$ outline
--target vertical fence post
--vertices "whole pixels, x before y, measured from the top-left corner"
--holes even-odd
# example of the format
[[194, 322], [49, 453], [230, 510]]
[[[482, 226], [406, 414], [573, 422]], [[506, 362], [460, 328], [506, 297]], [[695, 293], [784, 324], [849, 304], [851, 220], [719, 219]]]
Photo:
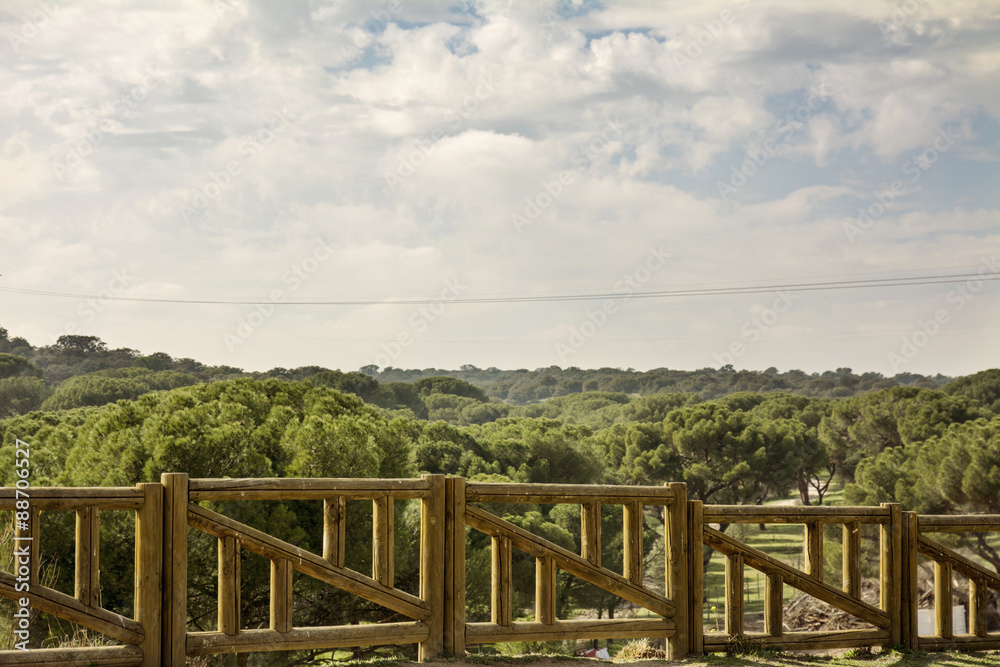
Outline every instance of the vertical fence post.
[[188, 551], [187, 544], [188, 475], [184, 473], [162, 473], [161, 480], [164, 490], [163, 558], [162, 663], [163, 667], [184, 667], [186, 660], [187, 581], [187, 569]]
[[881, 506], [889, 510], [888, 521], [880, 525], [880, 588], [881, 608], [888, 614], [891, 624], [889, 646], [901, 645], [902, 616], [901, 611], [902, 575], [902, 512], [900, 503], [882, 503]]
[[98, 506], [87, 506], [76, 511], [75, 585], [75, 598], [85, 605], [93, 607], [99, 606], [99, 569], [100, 514]]
[[596, 501], [581, 504], [581, 556], [586, 559], [592, 564], [599, 567], [601, 563], [601, 503]]
[[385, 494], [373, 500], [373, 550], [372, 577], [384, 586], [393, 587], [394, 577], [394, 500], [391, 495]]
[[156, 483], [141, 483], [136, 485], [143, 494], [143, 505], [136, 513], [135, 542], [135, 567], [134, 610], [135, 620], [142, 625], [144, 634], [142, 643], [143, 657], [142, 667], [157, 667], [161, 660], [161, 603], [163, 554], [162, 549], [163, 513], [163, 487]]
[[824, 562], [823, 551], [823, 524], [819, 521], [812, 521], [805, 524], [805, 538], [804, 542], [806, 573], [813, 577], [819, 581], [823, 581], [823, 566]]
[[861, 570], [860, 566], [861, 558], [860, 522], [856, 520], [843, 524], [842, 534], [843, 538], [842, 543], [842, 579], [844, 591], [853, 598], [860, 599], [861, 595]]
[[668, 484], [673, 496], [667, 509], [666, 544], [667, 571], [666, 594], [675, 604], [675, 634], [667, 643], [668, 660], [681, 660], [686, 658], [689, 652], [689, 561], [687, 516], [688, 512], [686, 484], [674, 482]]
[[902, 605], [901, 613], [903, 617], [902, 636], [902, 645], [911, 650], [917, 650], [919, 641], [918, 610], [918, 601], [919, 597], [917, 561], [918, 547], [918, 515], [914, 512], [903, 512], [903, 519], [904, 528], [903, 535], [904, 546], [903, 550]]
[[346, 547], [346, 499], [341, 495], [324, 500], [323, 557], [336, 567], [344, 567]]
[[699, 500], [688, 501], [688, 524], [689, 587], [688, 594], [690, 603], [688, 609], [689, 653], [696, 655], [704, 655], [704, 639], [703, 618], [704, 596], [703, 531], [704, 525], [703, 502]]
[[233, 537], [218, 538], [218, 616], [217, 625], [218, 631], [232, 636], [239, 633], [240, 625], [241, 566], [240, 541]]
[[430, 486], [429, 496], [421, 501], [420, 567], [420, 596], [430, 607], [431, 615], [427, 622], [429, 633], [428, 639], [419, 645], [418, 658], [421, 662], [436, 657], [442, 650], [444, 641], [445, 535], [445, 475], [423, 475], [422, 478], [428, 481]]
[[465, 480], [460, 477], [447, 477], [446, 483], [445, 593], [444, 640], [444, 651], [458, 657], [463, 657], [465, 652]]
[[644, 525], [643, 514], [643, 504], [637, 501], [623, 504], [623, 576], [638, 586], [642, 586], [643, 576], [643, 529]]

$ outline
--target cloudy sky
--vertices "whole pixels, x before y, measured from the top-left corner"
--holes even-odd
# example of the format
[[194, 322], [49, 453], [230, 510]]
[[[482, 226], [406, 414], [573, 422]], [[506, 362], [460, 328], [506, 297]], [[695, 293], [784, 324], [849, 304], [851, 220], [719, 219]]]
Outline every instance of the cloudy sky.
[[[751, 0], [648, 2], [320, 2], [30, 0], [0, 4], [0, 326], [41, 346], [68, 332], [99, 336], [109, 344], [255, 370], [313, 364], [353, 371], [366, 364], [412, 368], [579, 366], [786, 369], [965, 374], [1000, 365], [1000, 282], [1000, 168], [1000, 5], [990, 1], [861, 0], [832, 3]], [[832, 286], [842, 289], [783, 290], [786, 285]]]

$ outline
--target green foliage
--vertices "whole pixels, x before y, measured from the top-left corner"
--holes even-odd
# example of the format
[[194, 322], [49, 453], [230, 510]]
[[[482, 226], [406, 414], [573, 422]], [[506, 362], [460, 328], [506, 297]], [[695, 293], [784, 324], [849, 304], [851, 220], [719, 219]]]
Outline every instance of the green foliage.
[[903, 447], [893, 447], [861, 462], [857, 469], [855, 483], [848, 486], [845, 492], [848, 503], [871, 504], [882, 502], [901, 502], [910, 510], [927, 513], [1000, 513], [1000, 415], [990, 420], [983, 419], [949, 425], [941, 435]]
[[51, 393], [42, 378], [19, 376], [0, 379], [0, 418], [26, 413], [40, 408]]
[[167, 390], [198, 383], [198, 379], [191, 375], [174, 371], [164, 371], [156, 372], [143, 367], [111, 369], [73, 377], [60, 384], [53, 393], [40, 407], [44, 410], [60, 410], [90, 406], [98, 406], [122, 400], [133, 400], [152, 391]]
[[0, 353], [0, 379], [4, 379], [18, 377], [26, 377], [43, 378], [43, 372], [26, 358], [12, 354]]
[[413, 385], [421, 395], [444, 394], [469, 398], [482, 402], [487, 400], [485, 393], [480, 389], [469, 383], [452, 377], [444, 376], [435, 376], [415, 381]]
[[1000, 414], [1000, 369], [989, 369], [972, 375], [960, 378], [942, 387], [942, 391], [950, 395], [966, 397], [975, 400], [982, 406], [994, 414]]
[[990, 413], [963, 396], [952, 396], [940, 391], [910, 387], [897, 387], [833, 404], [830, 414], [824, 417], [819, 426], [819, 437], [829, 447], [831, 457], [840, 464], [840, 473], [850, 480], [858, 464], [863, 458], [875, 456], [890, 447], [901, 447], [940, 435], [950, 425], [989, 416]]

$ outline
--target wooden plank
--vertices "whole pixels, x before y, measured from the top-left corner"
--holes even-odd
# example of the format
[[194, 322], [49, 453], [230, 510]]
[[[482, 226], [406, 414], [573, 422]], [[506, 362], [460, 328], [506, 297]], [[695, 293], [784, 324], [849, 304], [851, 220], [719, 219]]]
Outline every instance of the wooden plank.
[[597, 501], [581, 504], [581, 556], [596, 567], [601, 567], [601, 503]]
[[644, 588], [637, 587], [622, 576], [608, 569], [596, 567], [579, 556], [559, 546], [484, 511], [474, 506], [466, 506], [466, 522], [471, 527], [492, 536], [507, 535], [511, 540], [512, 545], [534, 557], [552, 556], [559, 568], [620, 597], [662, 616], [673, 617], [676, 612], [676, 605], [664, 596]]
[[934, 593], [935, 615], [935, 635], [946, 638], [953, 637], [952, 563], [948, 561], [936, 561], [934, 567]]
[[918, 516], [919, 528], [921, 532], [991, 532], [1000, 531], [1000, 515], [926, 515], [922, 514]]
[[690, 581], [688, 621], [689, 631], [689, 652], [696, 656], [704, 654], [704, 637], [703, 620], [704, 594], [703, 535], [702, 530], [704, 525], [703, 510], [703, 503], [699, 500], [688, 501], [689, 559], [689, 577]]
[[842, 591], [823, 582], [819, 582], [800, 571], [754, 548], [739, 542], [733, 538], [707, 526], [703, 530], [705, 543], [724, 554], [741, 553], [744, 558], [744, 563], [767, 574], [781, 574], [785, 583], [832, 605], [882, 629], [888, 629], [891, 622], [885, 612], [865, 602], [851, 598]]
[[420, 661], [430, 660], [438, 656], [443, 649], [445, 629], [444, 603], [445, 575], [445, 525], [446, 521], [445, 502], [445, 475], [423, 475], [422, 479], [429, 485], [429, 494], [421, 501], [421, 564], [420, 595], [423, 602], [428, 607], [430, 614], [426, 620], [429, 636], [418, 645], [418, 657]]
[[341, 496], [324, 499], [323, 557], [335, 567], [345, 567], [346, 539], [346, 498]]
[[665, 590], [668, 598], [674, 602], [676, 610], [681, 611], [671, 615], [676, 627], [674, 636], [667, 641], [668, 658], [675, 660], [683, 660], [688, 656], [690, 643], [687, 611], [689, 596], [687, 505], [687, 496], [686, 485], [682, 483], [667, 483], [674, 497], [667, 509], [665, 532], [667, 538], [665, 567], [666, 571]]
[[402, 622], [328, 627], [296, 628], [284, 633], [269, 629], [244, 629], [237, 635], [228, 635], [216, 632], [192, 632], [187, 637], [187, 653], [192, 656], [220, 653], [242, 653], [247, 652], [304, 650], [326, 648], [331, 649], [349, 647], [416, 643], [426, 641], [429, 633], [426, 624], [419, 622]]
[[890, 516], [887, 509], [870, 507], [787, 506], [731, 505], [709, 505], [704, 508], [705, 521], [709, 523], [806, 523], [813, 520], [829, 523], [845, 523], [857, 520], [864, 523], [881, 522]]
[[672, 498], [669, 487], [651, 486], [627, 486], [568, 484], [524, 484], [467, 482], [466, 487], [466, 502], [511, 503], [533, 503], [550, 504], [554, 503], [581, 504], [592, 502], [601, 502], [607, 504], [624, 504], [638, 501], [653, 505], [666, 505]]
[[[864, 647], [886, 644], [890, 634], [886, 631], [858, 630], [838, 631], [790, 632], [785, 634], [780, 638], [771, 637], [763, 633], [746, 633], [742, 639], [743, 645], [757, 645], [787, 651], [824, 650], [830, 649]], [[709, 635], [705, 639], [705, 652], [724, 652], [733, 648], [733, 642], [726, 636]]]
[[535, 558], [536, 566], [536, 609], [535, 620], [544, 625], [552, 625], [556, 620], [556, 568], [554, 560], [550, 557]]
[[163, 551], [163, 487], [156, 483], [140, 483], [136, 487], [143, 492], [144, 499], [142, 508], [136, 512], [135, 537], [135, 557], [134, 566], [135, 580], [134, 596], [135, 620], [143, 627], [142, 662], [143, 667], [159, 667], [162, 636], [161, 612]]
[[99, 561], [100, 525], [99, 508], [89, 506], [76, 510], [75, 575], [75, 597], [87, 606], [100, 607]]
[[[36, 499], [32, 494], [30, 503], [41, 511], [74, 511], [90, 507], [97, 507], [102, 510], [137, 510], [142, 507], [142, 498], [121, 498], [115, 497], [103, 499], [81, 498], [42, 498]], [[13, 510], [16, 502], [14, 499], [0, 501], [0, 511]]]
[[919, 632], [918, 615], [919, 592], [918, 588], [919, 574], [917, 563], [918, 547], [918, 520], [916, 512], [903, 512], [904, 529], [903, 534], [904, 543], [903, 554], [903, 591], [902, 600], [903, 628], [902, 645], [911, 650], [917, 650], [917, 646]]
[[209, 500], [323, 499], [339, 496], [355, 499], [372, 499], [388, 494], [397, 499], [417, 499], [425, 497], [429, 491], [427, 481], [420, 479], [352, 479], [330, 478], [257, 478], [205, 479], [190, 479], [190, 500], [194, 502]]
[[[122, 642], [132, 644], [141, 644], [143, 639], [143, 628], [139, 623], [132, 619], [98, 607], [89, 607], [74, 597], [44, 586], [30, 587], [30, 607], [73, 622]], [[0, 570], [0, 597], [17, 600], [26, 594], [16, 590], [17, 584], [15, 575]]]
[[936, 561], [947, 561], [951, 562], [954, 570], [971, 579], [983, 579], [989, 587], [1000, 590], [1000, 575], [987, 569], [981, 565], [954, 551], [922, 535], [918, 535], [918, 551]]
[[14, 650], [0, 651], [0, 665], [60, 667], [88, 667], [95, 665], [106, 667], [137, 667], [144, 664], [142, 649], [137, 645], [83, 647], [65, 648], [33, 648], [29, 651]]
[[293, 592], [293, 570], [291, 562], [287, 559], [281, 558], [271, 560], [270, 579], [270, 629], [279, 633], [286, 633], [292, 630]]
[[744, 557], [742, 553], [737, 552], [726, 555], [725, 568], [725, 604], [724, 627], [726, 635], [733, 637], [741, 637], [744, 633], [743, 625], [744, 615], [743, 603], [744, 587]]
[[446, 482], [446, 530], [445, 559], [446, 565], [444, 651], [458, 657], [465, 656], [465, 479], [457, 477], [447, 477]]
[[373, 500], [373, 523], [372, 578], [387, 587], [392, 588], [394, 577], [394, 503], [392, 497], [385, 495]]
[[626, 579], [639, 586], [643, 584], [643, 529], [644, 525], [643, 516], [643, 503], [636, 501], [623, 505], [623, 574]]
[[489, 623], [468, 623], [467, 642], [471, 644], [480, 644], [519, 641], [536, 641], [579, 640], [608, 638], [621, 639], [655, 637], [671, 637], [675, 630], [673, 621], [666, 619], [577, 619], [573, 620], [561, 620], [549, 625], [536, 622], [518, 622], [505, 627]]
[[764, 607], [764, 615], [765, 633], [771, 637], [780, 637], [784, 634], [783, 613], [783, 580], [780, 574], [767, 574]]
[[823, 523], [816, 521], [811, 521], [805, 525], [804, 553], [805, 573], [819, 581], [823, 581]]
[[988, 619], [987, 615], [988, 593], [988, 587], [984, 579], [971, 579], [970, 584], [969, 607], [969, 629], [971, 634], [981, 638], [987, 636], [988, 632]]
[[901, 505], [897, 503], [882, 503], [881, 506], [890, 512], [890, 521], [880, 525], [880, 592], [881, 606], [892, 622], [889, 628], [891, 645], [900, 645], [902, 636], [902, 529]]
[[986, 637], [979, 637], [972, 635], [962, 635], [950, 638], [936, 637], [921, 637], [919, 644], [921, 651], [991, 651], [1000, 650], [1000, 636], [993, 634]]
[[334, 567], [320, 556], [312, 553], [205, 508], [190, 503], [188, 507], [188, 518], [192, 526], [217, 537], [231, 536], [240, 540], [242, 548], [269, 559], [284, 558], [291, 560], [295, 570], [398, 612], [416, 620], [427, 620], [430, 616], [430, 609], [423, 600], [397, 589], [391, 589], [368, 577], [349, 569]]
[[492, 539], [491, 616], [492, 623], [508, 627], [512, 622], [512, 607], [511, 568], [512, 561], [511, 538], [505, 535], [494, 535]]
[[188, 490], [189, 479], [187, 473], [162, 473], [161, 482], [164, 488], [163, 573], [162, 618], [162, 640], [161, 651], [163, 667], [183, 667], [186, 663], [187, 578], [188, 545], [187, 534], [189, 517]]
[[842, 530], [842, 580], [843, 590], [850, 596], [857, 599], [861, 598], [861, 545], [860, 522], [855, 520], [844, 524]]
[[218, 618], [217, 625], [218, 631], [228, 635], [238, 634], [240, 627], [241, 563], [239, 541], [233, 537], [218, 538]]

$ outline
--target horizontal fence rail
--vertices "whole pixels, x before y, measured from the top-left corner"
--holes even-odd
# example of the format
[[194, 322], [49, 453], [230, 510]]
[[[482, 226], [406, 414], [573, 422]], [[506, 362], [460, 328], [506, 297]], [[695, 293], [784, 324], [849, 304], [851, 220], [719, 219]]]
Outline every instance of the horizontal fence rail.
[[[935, 516], [904, 512], [899, 504], [865, 507], [704, 505], [687, 497], [686, 485], [626, 486], [485, 483], [433, 474], [416, 479], [190, 479], [185, 473], [166, 473], [159, 483], [93, 488], [31, 487], [29, 503], [16, 488], [0, 488], [0, 511], [14, 515], [12, 572], [0, 570], [0, 596], [13, 601], [15, 610], [26, 597], [31, 618], [15, 618], [14, 629], [36, 627], [41, 611], [107, 637], [114, 645], [0, 651], [0, 664], [180, 666], [190, 657], [212, 654], [416, 644], [421, 661], [445, 652], [461, 656], [469, 645], [519, 641], [650, 638], [665, 641], [671, 659], [725, 650], [748, 643], [793, 650], [899, 645], [921, 650], [1000, 650], [1000, 632], [989, 632], [988, 603], [1000, 590], [1000, 574], [968, 554], [984, 533], [1000, 533], [1000, 515]], [[100, 568], [100, 512], [115, 510], [136, 515], [134, 616], [124, 616], [101, 606], [101, 577], [117, 576]], [[304, 501], [322, 501], [322, 550], [317, 554], [223, 514], [233, 501]], [[295, 572], [395, 613], [382, 624], [298, 627], [293, 621]], [[191, 631], [188, 609], [189, 531], [201, 532], [217, 543], [216, 629]], [[46, 586], [40, 575], [42, 514], [71, 511], [75, 517], [73, 596]], [[557, 618], [557, 577], [560, 570], [646, 611], [650, 618]], [[525, 505], [577, 505], [580, 518], [580, 548], [573, 552], [511, 522]], [[786, 584], [864, 623], [863, 629], [828, 631], [788, 630], [784, 616], [783, 591]], [[419, 592], [415, 595], [395, 587], [396, 501], [419, 502]], [[799, 568], [737, 539], [726, 530], [733, 524], [801, 524], [803, 564]], [[246, 628], [241, 621], [241, 556], [245, 551], [270, 562], [267, 627]], [[466, 551], [475, 533], [490, 555], [490, 621], [467, 622]], [[371, 572], [357, 572], [345, 563], [346, 545], [362, 537], [348, 534], [349, 501], [371, 502]], [[705, 633], [705, 565], [710, 551], [725, 558], [724, 633]], [[744, 572], [748, 567], [764, 576], [764, 633], [744, 631]], [[605, 505], [621, 509], [621, 569], [602, 564], [601, 516]], [[878, 604], [862, 600], [862, 529], [878, 532]], [[643, 525], [654, 514], [663, 523], [662, 585], [647, 582]], [[514, 609], [513, 578], [515, 550], [535, 562], [534, 610]], [[823, 577], [824, 548], [837, 524], [843, 557], [838, 582]], [[933, 630], [921, 622], [919, 573], [933, 570]], [[962, 598], [967, 579], [967, 628], [954, 628], [954, 598]]]

